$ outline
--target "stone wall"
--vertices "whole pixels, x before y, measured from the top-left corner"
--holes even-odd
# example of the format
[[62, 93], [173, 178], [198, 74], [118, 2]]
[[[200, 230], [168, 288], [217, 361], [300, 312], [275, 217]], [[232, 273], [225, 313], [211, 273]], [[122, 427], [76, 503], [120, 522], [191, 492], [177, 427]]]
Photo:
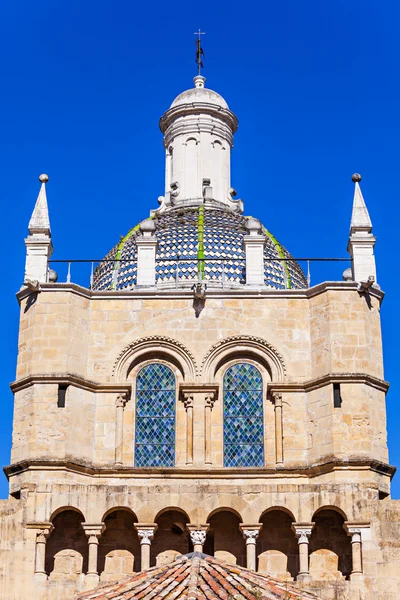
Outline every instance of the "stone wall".
[[[88, 528], [95, 527], [98, 535], [98, 580], [111, 581], [141, 567], [140, 545], [134, 522], [156, 526], [150, 554], [150, 564], [160, 564], [192, 548], [186, 525], [209, 526], [204, 550], [236, 564], [246, 564], [245, 542], [239, 525], [263, 525], [257, 543], [257, 568], [290, 582], [298, 577], [298, 543], [292, 524], [316, 524], [309, 540], [311, 582], [302, 584], [316, 589], [325, 600], [394, 600], [400, 576], [397, 546], [400, 509], [388, 498], [393, 470], [387, 464], [385, 405], [379, 310], [380, 294], [360, 295], [355, 284], [337, 283], [304, 290], [209, 293], [201, 310], [195, 313], [191, 292], [154, 294], [136, 292], [95, 294], [71, 284], [46, 284], [38, 295], [21, 294], [21, 321], [15, 401], [12, 459], [7, 471], [13, 496], [0, 507], [1, 560], [0, 597], [20, 600], [33, 590], [39, 600], [71, 600], [80, 590], [93, 586], [97, 575], [88, 574]], [[176, 467], [167, 469], [135, 468], [135, 378], [141, 366], [155, 360], [170, 365], [176, 376]], [[223, 374], [237, 360], [246, 360], [258, 368], [263, 380], [265, 466], [255, 469], [223, 467]], [[363, 579], [351, 579], [350, 540], [343, 526], [346, 522], [363, 524]], [[45, 573], [34, 574], [38, 534], [47, 531]], [[340, 385], [341, 404], [335, 407], [333, 385]], [[64, 406], [59, 406], [59, 386], [67, 386]]]

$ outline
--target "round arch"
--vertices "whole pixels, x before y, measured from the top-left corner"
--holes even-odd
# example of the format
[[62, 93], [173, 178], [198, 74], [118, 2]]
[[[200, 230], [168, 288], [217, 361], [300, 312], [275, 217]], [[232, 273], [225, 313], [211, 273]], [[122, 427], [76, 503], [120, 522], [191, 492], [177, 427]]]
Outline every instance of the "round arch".
[[234, 508], [225, 506], [226, 507], [219, 507], [213, 510], [208, 516], [206, 520], [207, 523], [212, 517], [221, 512], [229, 512], [236, 516], [242, 524], [243, 520], [241, 514], [236, 510]]
[[347, 517], [346, 513], [339, 507], [332, 505], [323, 505], [315, 510], [312, 517], [312, 521], [314, 521], [315, 516], [317, 516], [320, 512], [325, 511], [332, 511], [337, 513], [346, 521], [348, 520]]
[[158, 511], [158, 512], [154, 518], [154, 523], [163, 515], [168, 512], [176, 512], [181, 513], [187, 520], [189, 524], [190, 522], [190, 518], [187, 512], [183, 509], [179, 507], [175, 506], [167, 506], [169, 507], [165, 507]]
[[108, 509], [104, 514], [101, 520], [104, 522], [106, 518], [112, 514], [113, 512], [120, 511], [124, 511], [129, 513], [133, 517], [135, 521], [137, 521], [137, 517], [136, 513], [130, 508], [125, 506], [120, 505], [122, 506], [115, 506]]
[[202, 374], [203, 378], [206, 383], [212, 383], [217, 372], [226, 362], [238, 359], [253, 359], [264, 367], [270, 375], [272, 381], [277, 382], [285, 381], [286, 375], [286, 366], [282, 355], [268, 342], [262, 338], [254, 336], [233, 336], [224, 339], [213, 345], [203, 359], [202, 368]]
[[130, 343], [121, 351], [114, 363], [112, 371], [112, 378], [118, 381], [126, 381], [131, 370], [140, 362], [147, 360], [157, 360], [157, 358], [165, 360], [176, 366], [185, 380], [194, 381], [196, 377], [196, 362], [194, 356], [184, 345], [177, 341], [164, 336], [150, 336], [145, 338], [141, 338]]
[[82, 517], [83, 523], [86, 520], [81, 510], [73, 506], [64, 505], [64, 506], [58, 508], [54, 510], [49, 520], [52, 523], [55, 518], [63, 512], [69, 511], [73, 511], [80, 515]]
[[277, 505], [268, 508], [262, 512], [259, 518], [260, 523], [264, 516], [271, 512], [276, 511], [282, 512], [288, 515], [293, 521], [294, 522], [296, 522], [296, 519], [293, 513], [287, 508], [282, 506]]

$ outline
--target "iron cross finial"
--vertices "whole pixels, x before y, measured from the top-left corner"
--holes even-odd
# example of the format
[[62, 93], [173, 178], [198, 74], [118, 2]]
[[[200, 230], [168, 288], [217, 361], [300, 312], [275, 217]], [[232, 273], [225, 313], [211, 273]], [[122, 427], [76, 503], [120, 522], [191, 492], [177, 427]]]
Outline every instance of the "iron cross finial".
[[196, 63], [198, 66], [198, 75], [202, 74], [201, 73], [201, 69], [205, 67], [204, 66], [202, 60], [204, 56], [204, 52], [201, 45], [201, 35], [205, 35], [205, 32], [202, 32], [200, 27], [198, 31], [194, 33], [194, 35], [198, 36], [196, 42]]

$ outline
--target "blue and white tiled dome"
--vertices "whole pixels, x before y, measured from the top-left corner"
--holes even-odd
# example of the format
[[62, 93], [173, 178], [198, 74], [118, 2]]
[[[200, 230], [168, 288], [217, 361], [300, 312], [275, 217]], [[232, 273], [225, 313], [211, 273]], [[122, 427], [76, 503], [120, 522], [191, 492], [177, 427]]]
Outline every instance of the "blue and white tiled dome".
[[[180, 286], [193, 283], [198, 278], [199, 216], [199, 207], [170, 210], [154, 218], [157, 239], [156, 270], [156, 284], [160, 287]], [[247, 233], [245, 226], [246, 217], [227, 209], [217, 209], [204, 207], [204, 278], [208, 285], [236, 287], [245, 284], [245, 255], [243, 247], [243, 238]], [[96, 290], [130, 290], [136, 285], [137, 271], [137, 254], [136, 239], [139, 233], [139, 225], [129, 231], [127, 235], [113, 248], [95, 270], [92, 288]], [[306, 288], [307, 284], [303, 271], [286, 249], [263, 227], [266, 238], [264, 254], [264, 263], [265, 285], [275, 289], [298, 288]]]

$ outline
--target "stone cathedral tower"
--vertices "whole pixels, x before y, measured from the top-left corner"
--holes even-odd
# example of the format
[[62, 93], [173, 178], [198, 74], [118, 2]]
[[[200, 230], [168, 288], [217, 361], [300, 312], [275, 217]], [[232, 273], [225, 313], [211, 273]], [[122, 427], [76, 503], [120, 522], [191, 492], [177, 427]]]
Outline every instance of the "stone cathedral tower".
[[390, 481], [395, 469], [388, 464], [384, 397], [388, 387], [383, 375], [380, 310], [383, 293], [377, 284], [372, 226], [356, 175], [348, 250], [353, 260], [342, 281], [328, 281], [311, 288], [298, 263], [257, 218], [245, 216], [243, 203], [231, 186], [230, 155], [238, 120], [220, 95], [205, 87], [205, 79], [197, 75], [194, 88], [179, 94], [160, 120], [166, 156], [165, 192], [156, 208], [117, 243], [97, 267], [87, 288], [74, 283], [73, 270], [64, 284], [49, 266], [52, 247], [45, 174], [29, 226], [24, 284], [17, 295], [21, 311], [17, 375], [12, 387], [15, 403], [11, 462], [5, 469], [10, 485], [10, 498], [0, 503], [0, 598], [21, 600], [30, 595], [42, 600], [68, 600], [101, 584], [111, 584], [153, 566], [174, 565], [193, 550], [215, 557], [208, 564], [224, 564], [225, 573], [256, 571], [265, 586], [279, 586], [275, 598], [316, 597], [331, 600], [394, 600], [400, 597], [400, 506], [390, 499]]

